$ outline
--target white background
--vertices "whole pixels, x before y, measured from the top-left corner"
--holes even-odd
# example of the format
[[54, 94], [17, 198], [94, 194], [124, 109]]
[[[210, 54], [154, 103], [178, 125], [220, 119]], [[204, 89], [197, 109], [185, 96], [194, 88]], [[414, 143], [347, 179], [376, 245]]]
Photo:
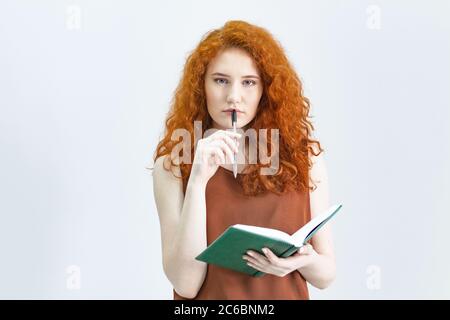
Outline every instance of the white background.
[[[185, 59], [207, 31], [221, 27], [227, 20], [242, 19], [266, 28], [281, 42], [304, 84], [306, 94], [311, 100], [315, 136], [323, 143], [329, 173], [332, 203], [341, 202], [345, 206], [333, 224], [338, 270], [337, 280], [326, 291], [310, 287], [312, 299], [411, 299], [450, 298], [449, 254], [450, 172], [449, 132], [450, 108], [450, 3], [446, 1], [282, 1], [162, 1], [23, 1], [3, 0], [0, 8], [0, 299], [172, 299], [172, 287], [162, 271], [159, 222], [153, 197], [151, 173], [144, 168], [151, 163], [173, 92], [180, 78]], [[80, 287], [71, 287], [73, 277], [78, 277]]]

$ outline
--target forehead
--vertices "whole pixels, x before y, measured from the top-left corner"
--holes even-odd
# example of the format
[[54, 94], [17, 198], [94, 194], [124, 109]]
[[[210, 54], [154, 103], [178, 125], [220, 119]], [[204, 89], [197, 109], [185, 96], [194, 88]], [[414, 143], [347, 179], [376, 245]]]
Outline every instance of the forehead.
[[236, 76], [247, 75], [252, 74], [259, 75], [258, 69], [252, 57], [245, 50], [237, 48], [228, 48], [218, 53], [216, 57], [212, 59], [208, 66], [208, 73], [212, 73], [217, 72], [224, 73], [232, 76]]

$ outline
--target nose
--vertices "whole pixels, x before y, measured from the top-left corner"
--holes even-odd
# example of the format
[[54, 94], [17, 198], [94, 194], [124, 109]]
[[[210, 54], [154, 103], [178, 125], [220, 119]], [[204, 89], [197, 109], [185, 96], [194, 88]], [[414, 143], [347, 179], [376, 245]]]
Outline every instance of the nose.
[[232, 104], [239, 104], [241, 101], [241, 93], [238, 84], [232, 85], [228, 93], [227, 99], [227, 103]]

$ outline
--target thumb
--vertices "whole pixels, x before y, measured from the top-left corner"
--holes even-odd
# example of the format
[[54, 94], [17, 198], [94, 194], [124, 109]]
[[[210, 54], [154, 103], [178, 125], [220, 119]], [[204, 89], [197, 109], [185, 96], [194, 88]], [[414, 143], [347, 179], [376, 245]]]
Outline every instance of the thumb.
[[313, 248], [312, 249], [312, 245], [308, 243], [303, 246], [299, 248], [298, 253], [302, 254], [304, 254], [302, 255], [311, 253]]

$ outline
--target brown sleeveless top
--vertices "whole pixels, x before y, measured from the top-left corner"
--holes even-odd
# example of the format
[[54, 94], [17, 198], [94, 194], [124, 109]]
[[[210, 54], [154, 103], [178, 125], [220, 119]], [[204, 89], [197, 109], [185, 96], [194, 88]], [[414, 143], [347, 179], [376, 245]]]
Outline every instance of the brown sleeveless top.
[[[280, 196], [268, 191], [262, 195], [248, 197], [243, 194], [242, 188], [234, 177], [232, 172], [220, 166], [217, 171], [207, 184], [205, 197], [206, 203], [207, 245], [211, 244], [226, 228], [234, 224], [245, 224], [273, 228], [292, 234], [305, 224], [311, 219], [309, 192], [302, 192], [296, 191], [287, 193]], [[213, 265], [208, 263], [206, 276], [202, 286], [194, 300], [221, 300], [245, 300], [276, 300], [309, 299], [307, 283], [300, 273], [296, 270], [283, 277], [267, 274], [261, 277], [253, 277], [243, 273]], [[174, 300], [188, 300], [174, 290], [173, 295]], [[186, 193], [187, 181], [183, 181], [183, 189]]]

